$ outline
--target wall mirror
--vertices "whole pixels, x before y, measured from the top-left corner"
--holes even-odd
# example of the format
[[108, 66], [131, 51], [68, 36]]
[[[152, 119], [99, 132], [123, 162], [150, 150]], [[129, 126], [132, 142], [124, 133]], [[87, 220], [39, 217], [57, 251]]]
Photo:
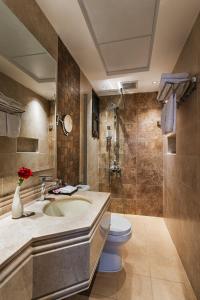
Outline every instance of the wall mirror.
[[71, 116], [69, 115], [64, 115], [62, 118], [58, 113], [57, 118], [57, 119], [56, 123], [58, 127], [59, 123], [61, 123], [62, 128], [65, 135], [68, 136], [68, 135], [72, 130], [73, 126], [73, 122]]
[[64, 121], [64, 127], [66, 132], [70, 133], [72, 130], [73, 124], [72, 119], [70, 115], [65, 115], [64, 119], [63, 123]]
[[[9, 7], [9, 1], [4, 1], [0, 0], [0, 119], [1, 123], [0, 138], [5, 152], [12, 153], [14, 167], [7, 170], [6, 176], [15, 175], [17, 168], [23, 165], [29, 168], [34, 172], [51, 169], [55, 169], [55, 155], [56, 151], [55, 138], [55, 101], [48, 101], [55, 99], [56, 91], [56, 81], [57, 63], [47, 50], [27, 28]], [[3, 172], [6, 168], [9, 159], [4, 159], [0, 152], [0, 163], [1, 167], [0, 174], [4, 176]], [[29, 17], [34, 19], [34, 9]], [[8, 110], [14, 102], [13, 111]], [[24, 111], [19, 116], [18, 108]], [[6, 110], [2, 111], [2, 107], [7, 105]], [[16, 139], [16, 142], [11, 143], [11, 139]], [[31, 156], [27, 163], [27, 155]], [[17, 143], [17, 147], [13, 146]], [[37, 34], [37, 27], [35, 31]]]
[[51, 99], [55, 96], [56, 90], [55, 77], [56, 79], [56, 61], [39, 42], [34, 36], [13, 13], [2, 0], [0, 0], [0, 71], [8, 76], [24, 85], [26, 87], [32, 90], [46, 99]]

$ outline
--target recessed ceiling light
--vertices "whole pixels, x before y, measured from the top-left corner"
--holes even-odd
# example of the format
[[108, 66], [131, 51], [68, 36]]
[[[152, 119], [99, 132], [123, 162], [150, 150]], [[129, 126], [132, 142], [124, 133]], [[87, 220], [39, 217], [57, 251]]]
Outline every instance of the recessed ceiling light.
[[161, 82], [159, 81], [152, 81], [152, 84], [157, 85]]

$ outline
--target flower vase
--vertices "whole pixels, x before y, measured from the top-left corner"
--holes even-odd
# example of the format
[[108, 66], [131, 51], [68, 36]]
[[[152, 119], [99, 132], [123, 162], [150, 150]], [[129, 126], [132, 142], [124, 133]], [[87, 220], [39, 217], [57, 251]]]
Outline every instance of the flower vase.
[[19, 184], [16, 188], [15, 193], [13, 198], [12, 207], [12, 218], [15, 219], [19, 218], [23, 216], [23, 205], [20, 198], [20, 188]]

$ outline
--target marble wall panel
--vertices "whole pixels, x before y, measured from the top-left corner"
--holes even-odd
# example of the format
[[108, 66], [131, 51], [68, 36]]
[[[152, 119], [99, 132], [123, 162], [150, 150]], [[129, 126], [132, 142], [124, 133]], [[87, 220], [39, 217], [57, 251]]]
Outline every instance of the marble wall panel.
[[73, 127], [72, 131], [68, 136], [64, 135], [63, 130], [60, 123], [57, 128], [57, 167], [58, 177], [62, 179], [65, 183], [75, 185], [79, 183], [79, 172], [80, 150], [80, 69], [69, 52], [60, 39], [59, 38], [58, 47], [58, 64], [57, 87], [57, 111], [62, 117], [67, 114], [71, 115], [73, 122]]
[[[113, 112], [108, 111], [108, 106], [111, 102], [118, 103], [120, 96], [115, 96], [101, 97], [100, 106], [100, 120], [99, 165], [99, 186], [101, 191], [110, 191], [112, 198], [111, 211], [120, 213], [139, 214], [161, 216], [163, 207], [162, 204], [163, 198], [162, 194], [163, 176], [163, 142], [160, 128], [157, 127], [157, 123], [160, 119], [160, 107], [156, 100], [157, 93], [143, 93], [139, 94], [129, 94], [125, 95], [125, 108], [119, 110], [119, 121], [120, 125], [119, 132], [120, 147], [119, 151], [120, 163], [122, 170], [120, 178], [112, 178], [109, 185], [108, 165], [109, 165], [108, 153], [106, 149], [106, 126], [110, 125], [113, 130], [114, 120]], [[111, 159], [113, 159], [114, 155], [112, 146], [111, 153]]]
[[[170, 233], [173, 239], [179, 254], [186, 270], [191, 283], [196, 293], [197, 299], [200, 300], [200, 260], [199, 256], [200, 250], [200, 201], [200, 137], [200, 128], [199, 124], [200, 116], [200, 88], [198, 83], [196, 91], [181, 105], [177, 111], [176, 155], [171, 155], [167, 154], [167, 143], [165, 139], [164, 144], [164, 217]], [[190, 72], [192, 75], [200, 73], [200, 17], [199, 15], [186, 42], [174, 69], [174, 72]]]

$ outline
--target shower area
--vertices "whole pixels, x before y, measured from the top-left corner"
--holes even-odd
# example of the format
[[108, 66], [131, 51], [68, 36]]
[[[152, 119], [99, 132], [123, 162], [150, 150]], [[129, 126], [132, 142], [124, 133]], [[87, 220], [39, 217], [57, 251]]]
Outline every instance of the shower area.
[[[116, 179], [121, 177], [121, 172], [120, 149], [121, 143], [120, 136], [121, 138], [120, 131], [120, 111], [124, 110], [125, 108], [125, 101], [123, 93], [121, 88], [121, 94], [115, 101], [115, 102], [110, 101], [108, 104], [107, 108], [106, 113], [110, 112], [113, 116], [110, 118], [110, 122], [108, 121], [107, 122], [106, 133], [106, 149], [108, 153], [108, 178], [109, 186], [111, 189], [112, 183], [113, 176]], [[107, 114], [106, 119], [108, 120], [108, 116]]]
[[99, 190], [103, 192], [110, 192], [112, 200], [111, 207], [111, 211], [120, 213], [162, 216], [163, 210], [163, 143], [161, 131], [157, 124], [160, 119], [161, 108], [156, 99], [158, 93], [126, 94], [122, 94], [109, 96], [100, 97], [100, 125], [99, 148]]

